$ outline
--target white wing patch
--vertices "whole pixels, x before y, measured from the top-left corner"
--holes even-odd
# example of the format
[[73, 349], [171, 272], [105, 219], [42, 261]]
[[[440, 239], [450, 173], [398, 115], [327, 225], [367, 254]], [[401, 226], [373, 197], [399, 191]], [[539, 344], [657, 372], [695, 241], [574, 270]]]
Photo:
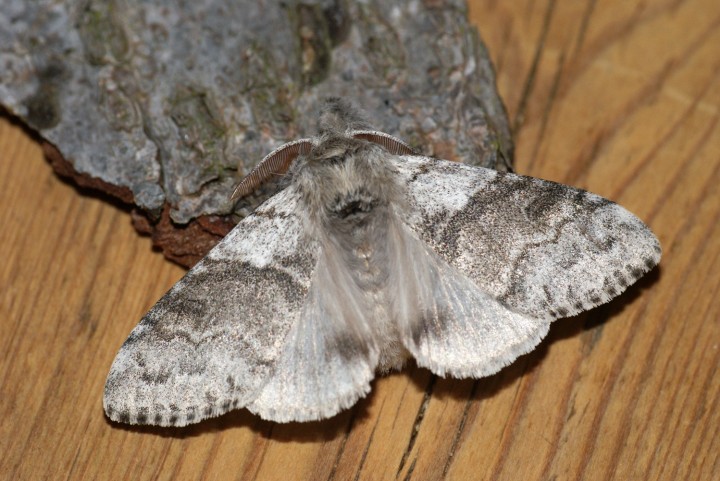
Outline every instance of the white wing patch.
[[303, 216], [298, 214], [297, 192], [292, 187], [281, 191], [262, 205], [250, 216], [244, 220], [242, 229], [233, 229], [219, 245], [209, 253], [208, 257], [220, 261], [231, 261], [237, 259], [242, 259], [257, 268], [264, 268], [268, 266], [277, 264], [277, 259], [281, 258], [289, 252], [294, 252], [298, 250], [298, 243], [307, 240], [305, 236], [302, 222]]

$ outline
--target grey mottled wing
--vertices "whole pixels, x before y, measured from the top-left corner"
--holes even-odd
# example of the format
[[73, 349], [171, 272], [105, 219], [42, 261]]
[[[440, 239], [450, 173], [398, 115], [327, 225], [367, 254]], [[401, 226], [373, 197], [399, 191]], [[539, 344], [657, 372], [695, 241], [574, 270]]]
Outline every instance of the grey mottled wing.
[[621, 206], [594, 194], [553, 182], [440, 160], [421, 157], [401, 156], [393, 161], [407, 187], [411, 212], [406, 222], [441, 258], [468, 277], [481, 289], [512, 309], [535, 318], [548, 320], [572, 315], [606, 302], [621, 292], [659, 262], [661, 250], [658, 240], [645, 224]]
[[111, 368], [105, 387], [104, 404], [106, 412], [112, 420], [133, 423], [181, 426], [246, 405], [256, 399], [275, 371], [275, 364], [285, 348], [285, 339], [306, 301], [317, 256], [317, 246], [303, 235], [302, 221], [296, 213], [298, 202], [293, 190], [287, 189], [272, 198], [245, 219], [155, 305], [132, 332], [121, 348]]
[[274, 374], [248, 409], [264, 418], [279, 422], [316, 420], [330, 417], [351, 406], [370, 391], [370, 382], [374, 377], [379, 351], [373, 332], [370, 310], [365, 300], [365, 293], [358, 287], [339, 250], [329, 242], [321, 242], [322, 246], [308, 296], [287, 338], [286, 347], [277, 361]]

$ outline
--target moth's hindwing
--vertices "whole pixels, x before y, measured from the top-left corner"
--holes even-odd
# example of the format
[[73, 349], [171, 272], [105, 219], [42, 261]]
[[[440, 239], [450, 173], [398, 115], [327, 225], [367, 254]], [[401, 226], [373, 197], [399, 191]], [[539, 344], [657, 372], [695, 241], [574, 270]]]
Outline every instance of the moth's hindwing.
[[401, 341], [420, 366], [428, 368], [440, 376], [467, 377], [477, 378], [493, 374], [537, 345], [547, 332], [549, 324], [547, 320], [534, 318], [510, 308], [485, 291], [464, 273], [437, 254], [403, 223], [399, 223], [396, 238], [402, 239], [397, 244], [390, 285], [394, 292], [395, 316]]
[[323, 242], [319, 250], [319, 257], [308, 294], [288, 335], [283, 353], [278, 358], [273, 375], [260, 394], [247, 408], [264, 418], [280, 422], [317, 420], [327, 418], [351, 406], [370, 391], [370, 382], [374, 377], [378, 359], [378, 350], [371, 331], [372, 322], [364, 299], [365, 295], [353, 281], [351, 272], [342, 262], [336, 262], [337, 257], [334, 245]]

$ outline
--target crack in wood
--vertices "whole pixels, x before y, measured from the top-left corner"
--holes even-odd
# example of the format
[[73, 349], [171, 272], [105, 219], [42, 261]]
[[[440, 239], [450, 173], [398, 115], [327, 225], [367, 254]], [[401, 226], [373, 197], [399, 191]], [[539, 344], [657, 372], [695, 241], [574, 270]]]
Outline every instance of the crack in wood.
[[463, 434], [471, 405], [473, 404], [478, 385], [478, 380], [474, 381], [474, 382], [464, 407], [462, 415], [454, 436], [448, 451], [448, 455], [442, 473], [442, 479], [446, 478], [452, 464], [456, 450], [460, 442], [461, 435]]
[[541, 33], [528, 75], [526, 79], [516, 113], [515, 117], [511, 124], [511, 134], [516, 137], [518, 131], [523, 123], [526, 108], [530, 99], [530, 95], [534, 87], [538, 69], [544, 50], [545, 44], [550, 28], [552, 18], [555, 8], [555, 0], [550, 0], [547, 7], [543, 21]]
[[[437, 378], [433, 373], [425, 390], [423, 400], [418, 410], [411, 432], [410, 439], [401, 459], [396, 475], [396, 479], [400, 475], [414, 446], [428, 405], [430, 401]], [[410, 472], [414, 468], [415, 460], [410, 468]]]
[[358, 481], [360, 479], [360, 475], [365, 464], [370, 447], [372, 444], [377, 427], [380, 419], [379, 415], [375, 421], [374, 425], [362, 454], [359, 465], [357, 469], [356, 474], [354, 481]]
[[333, 481], [337, 472], [340, 462], [345, 450], [347, 442], [355, 422], [355, 420], [359, 408], [357, 404], [353, 409], [342, 441], [337, 453], [334, 461], [333, 466], [328, 476], [327, 481]]

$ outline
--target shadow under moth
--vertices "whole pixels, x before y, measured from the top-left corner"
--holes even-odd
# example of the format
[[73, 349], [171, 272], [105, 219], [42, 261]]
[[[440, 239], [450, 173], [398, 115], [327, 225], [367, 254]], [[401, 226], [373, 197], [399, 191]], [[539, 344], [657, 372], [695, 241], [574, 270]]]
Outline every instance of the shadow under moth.
[[235, 197], [248, 194], [267, 178], [283, 173], [284, 187], [244, 220], [157, 302], [130, 334], [114, 360], [104, 390], [104, 409], [110, 419], [127, 423], [182, 426], [243, 407], [265, 419], [281, 422], [317, 420], [330, 417], [367, 395], [375, 373], [400, 368], [409, 357], [439, 376], [479, 378], [493, 374], [539, 344], [554, 319], [573, 315], [611, 300], [658, 263], [662, 252], [658, 240], [644, 223], [620, 206], [598, 195], [556, 183], [417, 155], [402, 141], [373, 129], [345, 100], [328, 99], [319, 117], [317, 137], [288, 143], [268, 155], [237, 187]]

